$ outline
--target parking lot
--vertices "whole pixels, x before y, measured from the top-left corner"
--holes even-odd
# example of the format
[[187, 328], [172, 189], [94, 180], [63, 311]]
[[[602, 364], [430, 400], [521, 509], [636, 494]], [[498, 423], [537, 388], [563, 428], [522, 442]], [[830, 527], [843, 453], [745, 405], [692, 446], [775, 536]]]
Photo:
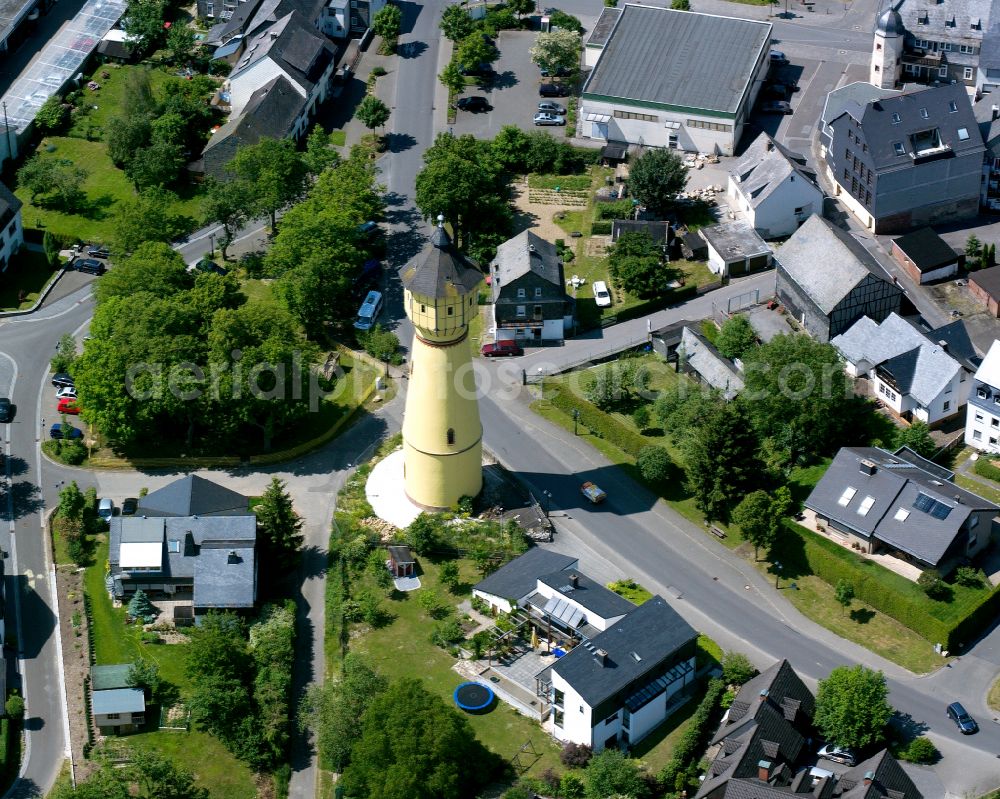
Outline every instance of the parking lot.
[[[547, 130], [558, 136], [562, 135], [563, 128], [535, 127], [532, 120], [541, 99], [538, 94], [540, 79], [539, 69], [531, 60], [529, 52], [538, 33], [531, 31], [505, 31], [501, 31], [496, 41], [501, 55], [493, 65], [497, 75], [491, 86], [483, 88], [470, 86], [463, 96], [484, 95], [492, 106], [492, 111], [477, 113], [459, 111], [453, 129], [455, 135], [471, 134], [479, 138], [493, 138], [505, 125], [515, 125], [526, 131]], [[568, 98], [550, 98], [565, 107]]]

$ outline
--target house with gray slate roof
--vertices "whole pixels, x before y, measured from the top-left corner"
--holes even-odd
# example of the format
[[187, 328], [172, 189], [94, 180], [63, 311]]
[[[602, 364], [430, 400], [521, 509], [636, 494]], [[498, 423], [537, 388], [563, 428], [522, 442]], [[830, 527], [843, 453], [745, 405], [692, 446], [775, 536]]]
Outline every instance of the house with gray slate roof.
[[769, 68], [770, 23], [628, 3], [617, 13], [604, 12], [586, 47], [587, 62], [598, 56], [582, 90], [579, 130], [581, 136], [593, 139], [732, 156]]
[[903, 293], [881, 266], [856, 239], [821, 216], [814, 215], [794, 233], [776, 253], [777, 270], [776, 291], [779, 300], [814, 339], [825, 342], [845, 331], [864, 315], [878, 323], [900, 310]]
[[252, 610], [257, 599], [256, 516], [248, 512], [245, 497], [201, 478], [188, 476], [148, 495], [135, 516], [116, 516], [110, 520], [109, 590], [116, 599], [126, 602], [140, 588], [155, 601], [157, 597], [189, 602], [196, 617], [210, 610]]
[[741, 214], [764, 240], [789, 236], [814, 213], [821, 213], [824, 195], [816, 182], [816, 175], [807, 165], [804, 157], [785, 148], [765, 133], [761, 133], [729, 170], [727, 193], [730, 208]]
[[90, 692], [94, 722], [102, 735], [130, 733], [139, 731], [145, 722], [145, 695], [143, 689], [129, 685], [128, 675], [133, 664], [117, 664], [111, 665], [92, 666]]
[[492, 323], [497, 341], [512, 340], [529, 345], [544, 342], [561, 342], [574, 323], [575, 301], [566, 294], [563, 263], [554, 245], [530, 231], [524, 231], [499, 245], [490, 267], [490, 285], [492, 297]]
[[680, 344], [677, 353], [679, 368], [695, 377], [705, 384], [719, 391], [725, 400], [732, 400], [744, 387], [743, 374], [736, 364], [723, 356], [708, 340], [692, 327], [683, 327]]
[[815, 757], [811, 739], [815, 700], [786, 659], [782, 660], [744, 684], [724, 716], [709, 748], [708, 757], [712, 761], [696, 795], [697, 799], [787, 799], [795, 795], [823, 799], [923, 799], [908, 776], [886, 749], [838, 776], [821, 762], [812, 767]]
[[978, 123], [963, 85], [959, 84], [937, 86], [864, 103], [848, 102], [838, 116], [826, 123], [832, 131], [825, 157], [827, 176], [836, 186], [836, 194], [864, 226], [876, 233], [905, 232], [914, 227], [964, 219], [977, 215], [985, 149]]
[[489, 605], [493, 612], [511, 613], [519, 604], [535, 591], [540, 576], [578, 568], [578, 559], [538, 547], [533, 547], [523, 554], [496, 570], [474, 586], [473, 595], [481, 599]]
[[607, 748], [627, 747], [636, 744], [654, 730], [683, 702], [685, 689], [694, 683], [697, 633], [662, 597], [656, 596], [630, 611], [625, 616], [592, 638], [578, 645], [537, 676], [539, 695], [548, 696], [552, 710], [544, 727], [558, 740], [591, 746], [595, 752]]
[[974, 558], [993, 541], [998, 506], [955, 484], [953, 473], [922, 458], [906, 448], [892, 452], [872, 447], [845, 447], [840, 450], [803, 505], [814, 517], [807, 517], [817, 531], [843, 546], [859, 548], [866, 554], [883, 554], [898, 558], [921, 570], [933, 567], [945, 575]]

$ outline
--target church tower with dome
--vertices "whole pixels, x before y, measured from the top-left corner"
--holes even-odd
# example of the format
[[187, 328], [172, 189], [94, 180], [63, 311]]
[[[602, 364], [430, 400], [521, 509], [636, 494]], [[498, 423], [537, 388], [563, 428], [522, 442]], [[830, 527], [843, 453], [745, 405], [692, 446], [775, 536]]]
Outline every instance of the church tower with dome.
[[442, 510], [454, 507], [463, 496], [477, 496], [482, 488], [482, 428], [468, 334], [470, 322], [478, 312], [477, 295], [482, 273], [455, 249], [439, 217], [428, 247], [407, 266], [402, 274], [405, 312], [415, 327], [411, 351], [410, 372], [403, 426], [403, 484], [408, 500], [426, 510]]
[[891, 6], [878, 17], [875, 30], [869, 82], [878, 88], [893, 89], [899, 85], [901, 78], [905, 31], [901, 15]]

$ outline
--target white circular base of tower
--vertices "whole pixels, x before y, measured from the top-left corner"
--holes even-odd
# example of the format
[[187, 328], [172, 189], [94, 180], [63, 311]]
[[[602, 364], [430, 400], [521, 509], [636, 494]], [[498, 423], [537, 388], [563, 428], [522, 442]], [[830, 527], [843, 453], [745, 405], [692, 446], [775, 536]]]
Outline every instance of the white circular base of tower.
[[365, 488], [366, 498], [378, 517], [401, 529], [410, 525], [424, 509], [411, 501], [405, 493], [404, 476], [404, 452], [402, 447], [379, 461], [374, 467], [369, 475]]

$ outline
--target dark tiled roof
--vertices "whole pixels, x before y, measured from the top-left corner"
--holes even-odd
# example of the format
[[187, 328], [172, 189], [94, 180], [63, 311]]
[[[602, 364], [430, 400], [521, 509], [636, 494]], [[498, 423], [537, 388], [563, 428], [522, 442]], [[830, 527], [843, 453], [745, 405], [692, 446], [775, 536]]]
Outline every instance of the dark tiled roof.
[[414, 563], [415, 561], [408, 546], [402, 545], [392, 545], [387, 547], [388, 552], [393, 561], [399, 564]]
[[204, 478], [194, 475], [189, 475], [139, 499], [137, 516], [192, 516], [245, 515], [249, 513], [247, 497]]
[[780, 708], [786, 716], [790, 716], [789, 721], [795, 720], [797, 710], [807, 719], [812, 719], [815, 703], [813, 695], [803, 683], [788, 661], [783, 659], [759, 674], [742, 686], [730, 709], [726, 724], [720, 726], [711, 743], [717, 743], [739, 728], [761, 708], [762, 692], [766, 692], [766, 697], [770, 703]]
[[[923, 799], [922, 795], [896, 760], [885, 749], [846, 772], [840, 778], [837, 795], [842, 799]], [[867, 774], [871, 776], [871, 784], [867, 786], [863, 783]]]
[[974, 372], [982, 362], [982, 358], [978, 352], [969, 334], [968, 328], [964, 320], [957, 320], [944, 326], [930, 331], [927, 335], [931, 340], [939, 342], [944, 341], [947, 346], [947, 352], [962, 363], [967, 369]]
[[536, 274], [544, 280], [562, 289], [563, 283], [563, 265], [554, 244], [529, 231], [525, 231], [500, 244], [491, 267], [493, 276], [491, 288], [494, 301], [498, 298], [501, 291], [529, 272]]
[[230, 80], [263, 58], [268, 57], [282, 68], [290, 79], [298, 83], [309, 93], [335, 56], [335, 50], [332, 44], [324, 37], [297, 11], [291, 11], [272, 23], [266, 29], [258, 30], [233, 69]]
[[605, 664], [601, 665], [587, 647], [578, 646], [551, 666], [552, 670], [570, 684], [591, 707], [595, 707], [629, 686], [674, 656], [677, 651], [697, 637], [696, 631], [659, 596], [655, 596], [629, 613], [622, 619], [593, 638], [590, 642], [595, 649], [602, 649], [608, 653]]
[[612, 223], [612, 238], [615, 242], [621, 234], [633, 232], [644, 232], [649, 234], [655, 243], [659, 245], [668, 244], [674, 236], [670, 221], [636, 220], [615, 219]]
[[928, 272], [956, 262], [959, 258], [954, 249], [949, 245], [929, 227], [924, 227], [894, 240], [894, 244], [914, 263], [920, 272]]
[[414, 294], [439, 299], [466, 295], [475, 290], [482, 280], [482, 273], [455, 248], [445, 230], [439, 226], [432, 232], [429, 245], [405, 267], [402, 276], [403, 285]]
[[193, 605], [197, 608], [252, 608], [256, 598], [256, 566], [253, 545], [249, 547], [236, 547], [210, 548], [203, 546], [194, 561], [194, 580]]
[[[604, 49], [583, 88], [583, 96], [610, 97], [631, 101], [735, 114], [747, 91], [762, 53], [769, 46], [771, 24], [727, 17], [637, 5], [625, 5]], [[714, 46], [706, 47], [704, 42], [713, 42]]]
[[475, 585], [474, 589], [494, 596], [517, 601], [531, 594], [535, 589], [539, 577], [572, 567], [579, 561], [575, 558], [535, 546], [522, 555], [506, 564]]
[[982, 290], [991, 298], [996, 299], [1000, 299], [1000, 265], [973, 273], [969, 278], [970, 283], [976, 285]]
[[225, 141], [234, 141], [237, 147], [254, 145], [263, 138], [282, 139], [289, 135], [306, 101], [304, 97], [296, 91], [286, 77], [281, 74], [253, 93], [239, 116], [232, 117], [209, 139], [204, 149], [205, 153]]
[[[538, 576], [540, 582], [556, 590], [559, 594], [604, 619], [609, 619], [626, 614], [634, 610], [636, 605], [578, 571], [560, 570], [546, 575]], [[577, 578], [575, 587], [571, 586], [569, 578], [573, 573]]]
[[0, 183], [0, 217], [6, 214], [9, 209], [15, 214], [21, 210], [23, 203], [2, 183]]

